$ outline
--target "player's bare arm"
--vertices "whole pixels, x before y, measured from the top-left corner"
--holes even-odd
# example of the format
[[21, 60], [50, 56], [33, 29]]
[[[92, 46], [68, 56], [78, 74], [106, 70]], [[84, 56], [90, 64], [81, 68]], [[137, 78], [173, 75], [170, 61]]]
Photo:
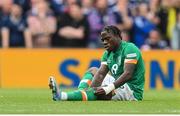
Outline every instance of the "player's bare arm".
[[109, 70], [107, 66], [108, 65], [102, 64], [101, 65], [99, 69], [94, 76], [91, 86], [92, 87], [97, 87], [101, 86], [101, 85], [103, 81], [103, 80], [108, 72]]
[[114, 83], [115, 88], [117, 88], [121, 86], [131, 79], [135, 68], [136, 64], [129, 63], [125, 63], [124, 68], [124, 72], [123, 73]]

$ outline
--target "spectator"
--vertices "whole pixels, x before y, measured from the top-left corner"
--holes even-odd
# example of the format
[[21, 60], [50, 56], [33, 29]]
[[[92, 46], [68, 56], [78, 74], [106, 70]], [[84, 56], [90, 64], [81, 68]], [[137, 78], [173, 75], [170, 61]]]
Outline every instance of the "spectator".
[[58, 37], [53, 41], [54, 45], [54, 47], [87, 47], [87, 41], [89, 30], [89, 26], [88, 22], [86, 18], [83, 14], [82, 7], [81, 9], [81, 4], [76, 3], [72, 3], [69, 8], [69, 12], [65, 13], [61, 18], [59, 21], [58, 32]]
[[126, 35], [125, 39], [126, 37], [126, 41], [131, 41], [130, 37], [131, 39], [130, 35], [133, 35], [131, 34], [130, 33], [130, 32], [132, 28], [133, 21], [132, 19], [130, 10], [129, 5], [129, 1], [127, 0], [119, 0], [118, 2], [117, 0], [117, 4], [113, 7], [114, 13], [115, 11], [120, 18], [121, 18], [122, 22], [122, 23], [117, 26], [122, 30], [124, 31], [122, 32]]
[[47, 48], [51, 46], [51, 36], [56, 30], [56, 20], [53, 14], [49, 8], [47, 2], [43, 0], [42, 0], [38, 2], [33, 4], [31, 11], [28, 16], [28, 23], [30, 30], [32, 34], [33, 47], [37, 48], [38, 47], [43, 48]]
[[73, 4], [75, 4], [79, 1], [77, 0], [64, 0], [64, 7], [63, 11], [65, 12], [69, 12], [70, 8], [70, 6]]
[[88, 16], [91, 11], [92, 11], [94, 7], [93, 6], [93, 1], [91, 0], [81, 0], [82, 4], [82, 9], [84, 14]]
[[48, 1], [50, 2], [51, 9], [54, 11], [55, 15], [56, 16], [61, 15], [64, 11], [64, 9], [63, 0], [52, 0]]
[[140, 48], [144, 50], [155, 49], [168, 49], [169, 48], [166, 42], [167, 41], [165, 41], [162, 39], [158, 30], [152, 30], [149, 35], [149, 38], [146, 40], [145, 45], [144, 45]]
[[[88, 20], [89, 27], [86, 26], [81, 30], [86, 33], [82, 35], [87, 38], [81, 40], [87, 40], [83, 43], [86, 43], [89, 48], [98, 48], [102, 47], [101, 42], [99, 42], [99, 33], [105, 25], [115, 25], [123, 31], [126, 41], [130, 41], [134, 43], [140, 48], [144, 44], [145, 44], [149, 34], [153, 29], [158, 28], [163, 38], [169, 46], [171, 45], [173, 49], [179, 49], [177, 44], [179, 39], [178, 34], [179, 29], [178, 22], [176, 19], [180, 4], [180, 0], [122, 0], [0, 0], [0, 31], [4, 34], [1, 36], [2, 33], [0, 33], [0, 44], [4, 41], [3, 43], [13, 42], [5, 35], [10, 35], [6, 33], [16, 32], [14, 30], [20, 30], [17, 28], [18, 26], [13, 30], [11, 26], [11, 32], [10, 31], [10, 20], [12, 25], [17, 21], [12, 20], [12, 14], [11, 9], [13, 4], [19, 4], [23, 10], [20, 17], [24, 20], [23, 23], [25, 31], [23, 31], [23, 38], [24, 38], [20, 46], [26, 46], [27, 42], [29, 47], [49, 47], [52, 45], [58, 47], [63, 46], [64, 38], [59, 32], [64, 25], [69, 24], [68, 26], [73, 27], [79, 30], [80, 25], [84, 26], [85, 22], [82, 25], [83, 19]], [[77, 20], [70, 15], [74, 12], [71, 7], [72, 5], [77, 3], [82, 3], [82, 11], [86, 18], [79, 19], [78, 22], [82, 22], [78, 25], [76, 21], [75, 22], [78, 26], [74, 26], [73, 22], [66, 22], [63, 18], [67, 19], [68, 15], [73, 20]], [[74, 36], [74, 41], [79, 39]], [[13, 46], [9, 44], [10, 45], [2, 44], [6, 46]], [[31, 38], [31, 35], [33, 40], [25, 38]], [[26, 20], [25, 15], [27, 18], [27, 23], [26, 25]], [[58, 20], [58, 24], [56, 24], [56, 20]], [[28, 33], [28, 29], [29, 29], [31, 33]], [[15, 34], [15, 36], [19, 36], [19, 34]], [[24, 32], [27, 32], [25, 35], [24, 36]], [[4, 37], [9, 39], [3, 39]], [[18, 40], [13, 40], [14, 42]], [[58, 26], [58, 29], [55, 27]], [[27, 28], [27, 24], [29, 27]], [[50, 7], [52, 10], [51, 12]], [[64, 23], [66, 24], [59, 24]], [[29, 44], [32, 43], [32, 45]]]
[[139, 13], [137, 17], [136, 15], [134, 19], [133, 34], [133, 40], [136, 45], [137, 45], [140, 49], [142, 45], [145, 44], [146, 39], [147, 39], [150, 32], [152, 30], [155, 28], [155, 24], [152, 23], [148, 18], [148, 8], [147, 4], [143, 3], [141, 3], [138, 8], [138, 13]]
[[11, 8], [13, 4], [13, 1], [11, 0], [0, 0], [1, 16], [4, 17], [5, 17], [9, 15], [11, 11]]
[[117, 13], [113, 12], [113, 10], [112, 9], [108, 9], [108, 4], [107, 0], [95, 0], [94, 2], [95, 6], [95, 10], [94, 8], [91, 13], [88, 15], [88, 19], [90, 26], [90, 35], [88, 45], [89, 48], [94, 48], [101, 47], [101, 43], [98, 38], [99, 38], [99, 34], [102, 29], [105, 25], [117, 25], [117, 26], [121, 24], [122, 22], [122, 20], [119, 14], [118, 16]]
[[68, 12], [69, 8], [70, 5], [76, 3], [77, 1], [81, 1], [79, 0], [49, 0], [50, 5], [56, 16], [58, 17], [58, 15], [62, 15], [62, 13], [67, 12]]
[[157, 14], [158, 10], [160, 6], [160, 0], [150, 0], [149, 3], [150, 1], [149, 6], [149, 8], [148, 19], [156, 25], [158, 25], [160, 22], [160, 20]]
[[[1, 33], [2, 20], [2, 13], [1, 4], [2, 4], [0, 0], [0, 31]], [[1, 37], [2, 37], [0, 32], [0, 47], [2, 46], [2, 38]]]
[[173, 28], [174, 28], [176, 21], [176, 9], [178, 9], [174, 6], [178, 5], [178, 1], [180, 0], [171, 0], [171, 2], [168, 0], [161, 0], [161, 4], [159, 9], [157, 13], [160, 20], [160, 24], [159, 22], [158, 27], [163, 37], [168, 43], [168, 45], [170, 44], [170, 40], [172, 37]]
[[111, 7], [115, 6], [117, 2], [117, 1], [121, 1], [119, 0], [108, 0], [108, 6]]
[[177, 22], [173, 30], [173, 34], [171, 42], [171, 45], [172, 49], [176, 50], [180, 50], [180, 10], [177, 15]]
[[131, 13], [130, 15], [130, 9], [128, 7], [128, 0], [119, 0], [116, 5], [116, 6], [113, 7], [114, 12], [118, 13], [122, 19], [120, 20], [122, 20], [122, 24], [120, 25], [119, 26], [120, 29], [123, 30], [127, 30], [131, 28], [132, 28], [132, 19], [130, 17]]
[[[0, 7], [0, 33], [1, 31], [1, 27], [2, 23], [1, 25], [2, 21], [2, 11]], [[2, 42], [1, 33], [0, 34], [0, 48], [2, 46]]]
[[31, 37], [29, 31], [27, 27], [27, 23], [24, 17], [22, 17], [22, 9], [19, 5], [15, 4], [13, 4], [11, 10], [10, 15], [3, 19], [2, 24], [2, 44], [3, 48], [14, 47], [25, 47], [25, 46], [29, 48], [32, 47], [31, 41]]
[[128, 32], [126, 31], [122, 31], [121, 37], [122, 35], [122, 40], [129, 42], [130, 42], [130, 37]]
[[30, 2], [31, 3], [30, 1], [32, 0], [13, 0], [15, 4], [19, 4], [23, 10], [23, 15], [26, 15], [27, 11], [29, 11], [31, 6]]

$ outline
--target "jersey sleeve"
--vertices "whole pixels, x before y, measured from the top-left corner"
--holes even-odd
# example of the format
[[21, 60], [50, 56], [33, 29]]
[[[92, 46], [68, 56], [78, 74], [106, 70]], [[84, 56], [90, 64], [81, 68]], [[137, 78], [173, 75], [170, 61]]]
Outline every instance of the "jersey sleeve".
[[140, 56], [138, 55], [140, 55], [139, 52], [138, 48], [134, 45], [132, 44], [128, 45], [125, 49], [125, 53], [124, 51], [125, 58], [124, 63], [128, 63], [137, 64], [138, 62], [138, 60]]
[[103, 64], [107, 65], [107, 60], [108, 52], [106, 50], [101, 58], [101, 64]]

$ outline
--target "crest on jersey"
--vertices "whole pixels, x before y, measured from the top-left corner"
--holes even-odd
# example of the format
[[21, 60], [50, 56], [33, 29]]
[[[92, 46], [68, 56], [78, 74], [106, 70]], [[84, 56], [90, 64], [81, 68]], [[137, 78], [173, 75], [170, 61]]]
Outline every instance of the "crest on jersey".
[[107, 63], [110, 64], [111, 62], [110, 58], [109, 60], [108, 58]]

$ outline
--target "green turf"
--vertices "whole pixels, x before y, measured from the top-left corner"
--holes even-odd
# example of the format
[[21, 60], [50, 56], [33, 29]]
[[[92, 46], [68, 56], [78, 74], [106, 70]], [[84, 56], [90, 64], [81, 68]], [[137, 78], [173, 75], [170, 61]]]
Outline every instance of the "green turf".
[[51, 100], [51, 92], [47, 89], [0, 89], [0, 114], [125, 114], [159, 114], [180, 114], [180, 91], [170, 90], [163, 90], [159, 91], [153, 90], [149, 91], [145, 91], [144, 98], [144, 100], [139, 102], [116, 101], [88, 101], [84, 102], [80, 101], [67, 101], [55, 102]]

